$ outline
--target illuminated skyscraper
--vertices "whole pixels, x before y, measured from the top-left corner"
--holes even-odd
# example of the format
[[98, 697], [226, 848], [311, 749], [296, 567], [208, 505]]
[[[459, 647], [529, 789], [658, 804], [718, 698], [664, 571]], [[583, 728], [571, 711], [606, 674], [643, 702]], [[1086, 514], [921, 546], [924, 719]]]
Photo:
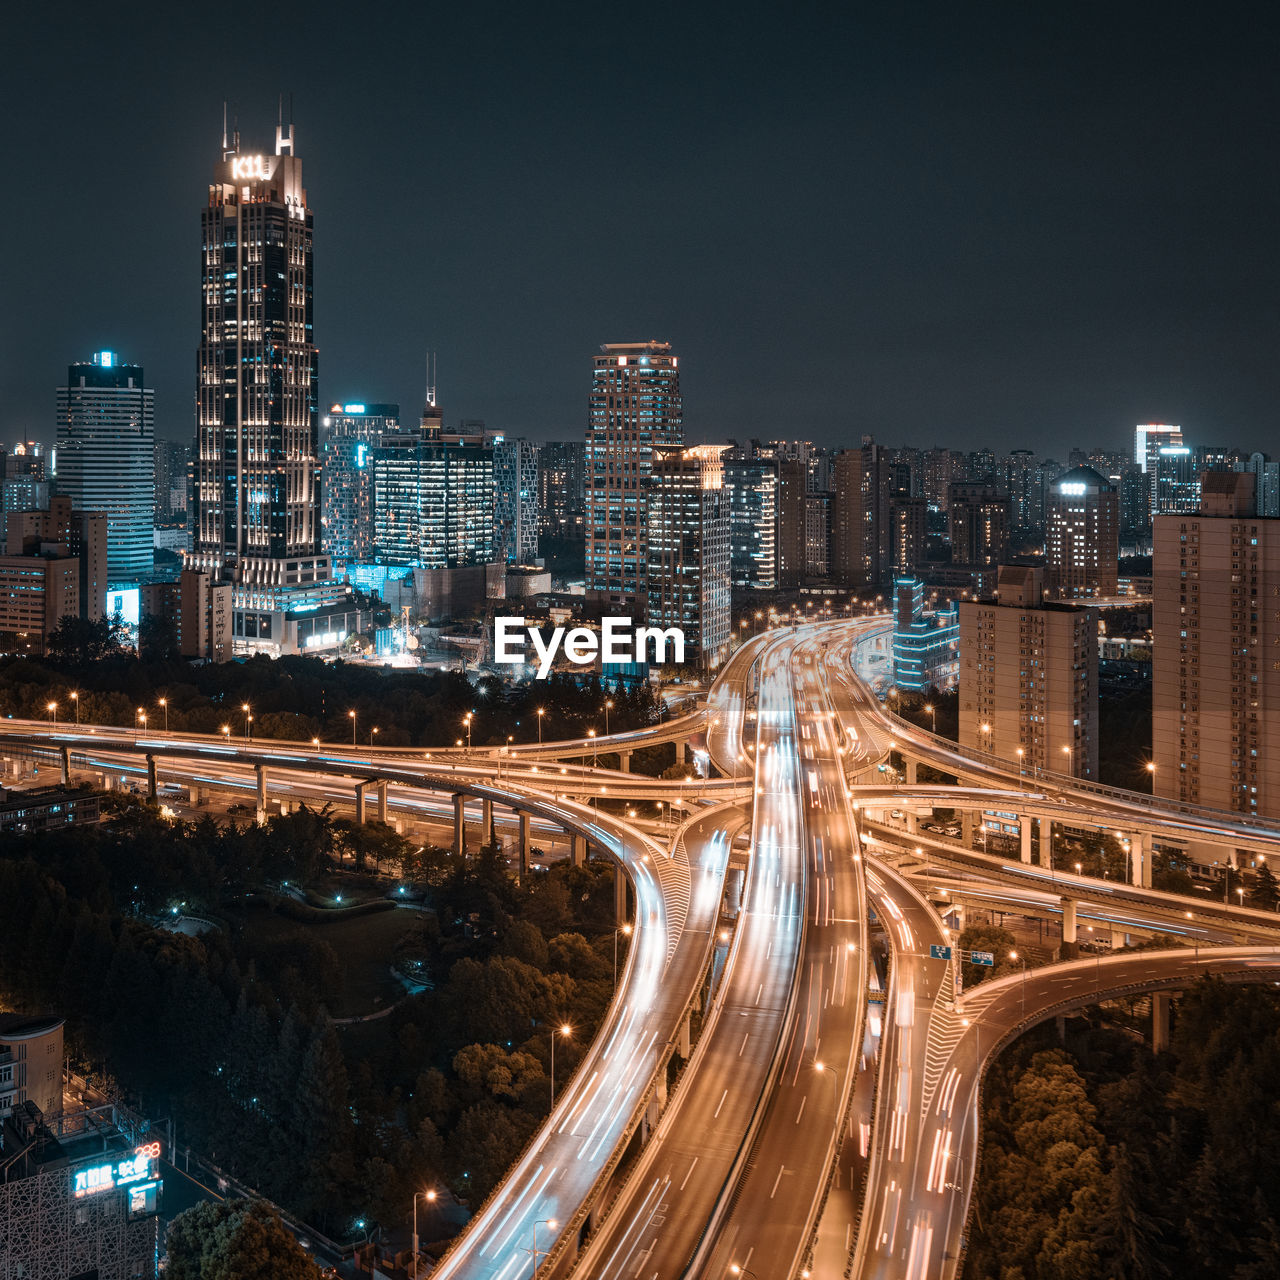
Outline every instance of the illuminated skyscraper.
[[678, 364], [669, 343], [604, 344], [594, 359], [586, 443], [586, 538], [585, 573], [587, 594], [599, 604], [629, 607], [644, 593], [647, 578], [646, 551], [647, 482], [656, 449], [682, 446], [684, 436]]
[[777, 517], [779, 480], [777, 459], [769, 457], [745, 456], [745, 450], [735, 449], [723, 457], [724, 483], [729, 496], [730, 510], [731, 577], [734, 588], [773, 590], [778, 586]]
[[1047, 505], [1046, 540], [1046, 562], [1048, 586], [1051, 596], [1071, 598], [1115, 595], [1117, 590], [1119, 543], [1119, 497], [1113, 485], [1090, 467], [1082, 466], [1069, 471], [1054, 484]]
[[274, 154], [241, 152], [238, 133], [223, 148], [202, 216], [202, 334], [198, 354], [197, 419], [193, 566], [249, 588], [286, 588], [328, 580], [329, 564], [321, 549], [321, 498], [312, 284], [312, 217], [302, 179], [302, 163], [294, 152], [294, 126], [279, 124]]
[[515, 565], [528, 565], [534, 561], [538, 552], [538, 446], [532, 441], [521, 438], [507, 440], [499, 435], [493, 442], [493, 479], [495, 498], [495, 558]]
[[348, 403], [334, 405], [322, 422], [323, 495], [322, 510], [324, 553], [334, 559], [359, 563], [371, 561], [374, 547], [373, 456], [384, 435], [399, 431], [399, 405], [391, 404]]
[[107, 576], [109, 585], [124, 586], [136, 583], [154, 568], [154, 451], [153, 392], [145, 387], [143, 367], [122, 363], [112, 351], [100, 351], [90, 361], [69, 366], [67, 386], [57, 389], [57, 456], [56, 483], [58, 493], [70, 498], [75, 511], [105, 513], [107, 520]]

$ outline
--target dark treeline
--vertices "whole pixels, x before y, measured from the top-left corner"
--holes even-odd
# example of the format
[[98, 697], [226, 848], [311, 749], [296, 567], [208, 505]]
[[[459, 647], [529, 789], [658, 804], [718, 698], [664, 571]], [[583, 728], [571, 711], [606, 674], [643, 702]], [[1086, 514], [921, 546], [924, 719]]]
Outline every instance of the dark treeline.
[[101, 647], [64, 646], [47, 659], [15, 658], [0, 660], [0, 715], [47, 719], [49, 702], [57, 702], [59, 719], [73, 721], [77, 713], [84, 723], [136, 726], [138, 709], [144, 710], [153, 729], [167, 723], [172, 730], [218, 734], [225, 724], [237, 739], [245, 733], [244, 703], [250, 705], [254, 736], [305, 741], [312, 739], [351, 743], [354, 724], [356, 741], [365, 746], [376, 727], [375, 743], [385, 746], [450, 746], [467, 736], [462, 717], [472, 711], [472, 745], [502, 745], [510, 734], [519, 743], [538, 739], [538, 707], [543, 708], [542, 733], [546, 739], [583, 736], [589, 728], [605, 733], [605, 702], [610, 701], [608, 728], [614, 732], [641, 727], [658, 719], [658, 704], [647, 686], [607, 688], [597, 679], [554, 675], [546, 680], [512, 685], [487, 676], [474, 683], [458, 671], [428, 673], [303, 657], [274, 660], [260, 656], [241, 662], [195, 665], [176, 659], [142, 660], [108, 642]]
[[[297, 931], [267, 959], [250, 937], [254, 915], [293, 904], [253, 889], [273, 881], [308, 882], [345, 843], [341, 823], [305, 809], [248, 829], [165, 822], [140, 805], [107, 825], [7, 840], [0, 852], [0, 991], [12, 1007], [56, 1009], [67, 1017], [70, 1051], [110, 1076], [153, 1118], [175, 1120], [178, 1138], [330, 1234], [347, 1232], [354, 1217], [403, 1222], [414, 1189], [444, 1185], [475, 1201], [487, 1193], [545, 1114], [549, 1103], [549, 1028], [568, 1022], [574, 1034], [557, 1045], [556, 1074], [564, 1080], [592, 1036], [612, 991], [612, 868], [557, 866], [519, 887], [492, 846], [462, 859], [438, 848], [405, 853], [400, 859], [434, 911], [403, 914], [417, 973], [434, 987], [403, 1000], [385, 1017], [348, 1027], [334, 1026], [323, 1003], [336, 960], [320, 925]], [[175, 902], [222, 915], [229, 927], [191, 939], [152, 926]]]
[[1027, 1037], [995, 1066], [985, 1086], [985, 1138], [964, 1274], [967, 1280], [1273, 1280], [1280, 1272], [1280, 1111], [1273, 1099], [1280, 1066], [1280, 995], [1269, 987], [1238, 987], [1204, 979], [1178, 1000], [1171, 1051], [1157, 1056], [1125, 1030], [1094, 1027], [1071, 1041], [1072, 1052], [1049, 1047], [1045, 1032]]

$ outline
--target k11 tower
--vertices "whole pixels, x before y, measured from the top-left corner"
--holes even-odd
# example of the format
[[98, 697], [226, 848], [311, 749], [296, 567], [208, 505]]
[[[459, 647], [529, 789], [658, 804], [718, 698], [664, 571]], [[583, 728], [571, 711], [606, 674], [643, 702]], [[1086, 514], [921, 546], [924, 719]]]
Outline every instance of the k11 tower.
[[194, 500], [194, 567], [249, 588], [287, 587], [328, 579], [328, 562], [321, 557], [320, 463], [318, 454], [317, 355], [313, 331], [312, 252], [313, 223], [291, 125], [277, 125], [275, 154], [242, 153], [237, 133], [224, 146], [202, 215], [202, 331], [198, 354], [197, 423]]

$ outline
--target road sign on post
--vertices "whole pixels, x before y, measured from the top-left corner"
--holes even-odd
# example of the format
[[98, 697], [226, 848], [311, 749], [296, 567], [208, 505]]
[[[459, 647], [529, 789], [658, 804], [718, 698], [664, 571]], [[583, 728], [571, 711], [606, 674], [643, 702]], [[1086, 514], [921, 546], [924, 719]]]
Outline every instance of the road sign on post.
[[979, 951], [971, 951], [968, 958], [972, 964], [994, 967], [994, 954], [989, 952]]
[[930, 958], [935, 959], [950, 960], [952, 956], [952, 948], [949, 946], [944, 946], [934, 944], [930, 946]]

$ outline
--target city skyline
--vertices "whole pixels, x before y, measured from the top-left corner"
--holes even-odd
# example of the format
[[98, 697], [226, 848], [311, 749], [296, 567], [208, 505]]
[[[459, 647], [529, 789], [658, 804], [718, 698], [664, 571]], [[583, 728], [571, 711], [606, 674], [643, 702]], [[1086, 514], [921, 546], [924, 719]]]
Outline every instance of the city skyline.
[[[981, 448], [1015, 432], [1041, 453], [1066, 433], [1083, 446], [1119, 444], [1137, 421], [1177, 421], [1206, 444], [1266, 438], [1274, 399], [1271, 222], [1275, 177], [1257, 168], [1271, 95], [1256, 27], [1175, 12], [1156, 30], [1121, 12], [1075, 32], [1063, 16], [1018, 14], [959, 20], [930, 9], [910, 32], [886, 16], [851, 15], [832, 24], [802, 12], [776, 33], [744, 11], [733, 25], [685, 15], [649, 62], [613, 24], [528, 30], [513, 18], [496, 48], [475, 19], [453, 13], [403, 25], [402, 54], [376, 28], [344, 23], [341, 49], [320, 20], [236, 57], [197, 65], [198, 33], [187, 18], [158, 11], [140, 24], [142, 49], [165, 46], [155, 75], [120, 85], [127, 49], [79, 28], [57, 36], [65, 55], [37, 88], [38, 58], [13, 73], [12, 92], [53, 101], [13, 143], [13, 162], [47, 197], [48, 215], [11, 279], [25, 307], [6, 324], [5, 437], [45, 435], [58, 367], [101, 347], [128, 350], [154, 373], [158, 439], [185, 439], [193, 426], [189, 346], [199, 321], [182, 286], [198, 253], [186, 214], [216, 155], [222, 99], [230, 99], [247, 146], [269, 143], [278, 89], [289, 90], [323, 233], [317, 242], [323, 403], [358, 398], [417, 404], [426, 350], [438, 351], [443, 409], [539, 439], [576, 437], [587, 415], [575, 369], [600, 340], [664, 339], [686, 354], [689, 440], [778, 433], [836, 446], [861, 436]], [[124, 202], [103, 205], [88, 236], [50, 157], [55, 130], [74, 136], [91, 113], [102, 133], [122, 135], [153, 177], [145, 232]], [[657, 177], [646, 168], [647, 145], [608, 146], [609, 162], [593, 168], [598, 131], [643, 119], [663, 140]], [[83, 150], [74, 179], [88, 189], [121, 180], [118, 148]], [[407, 86], [405, 58], [420, 34], [434, 51], [430, 89]], [[388, 89], [370, 102], [350, 74], [377, 50]], [[77, 289], [39, 284], [46, 236]], [[624, 246], [603, 281], [590, 267], [604, 244]], [[47, 17], [25, 15], [29, 47], [48, 43]]]

